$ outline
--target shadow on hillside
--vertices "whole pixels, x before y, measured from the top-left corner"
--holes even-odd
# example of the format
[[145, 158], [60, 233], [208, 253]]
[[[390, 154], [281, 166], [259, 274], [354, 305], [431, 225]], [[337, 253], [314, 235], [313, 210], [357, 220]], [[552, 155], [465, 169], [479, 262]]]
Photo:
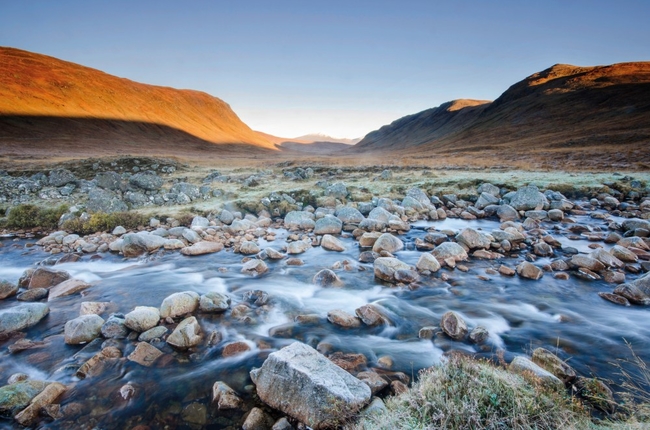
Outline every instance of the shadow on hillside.
[[199, 152], [223, 154], [224, 153], [270, 154], [274, 151], [253, 145], [239, 142], [211, 142], [197, 137], [182, 130], [160, 124], [144, 122], [97, 118], [14, 115], [0, 115], [0, 154], [37, 154], [42, 155], [49, 152], [53, 155], [78, 155], [157, 154], [187, 155]]

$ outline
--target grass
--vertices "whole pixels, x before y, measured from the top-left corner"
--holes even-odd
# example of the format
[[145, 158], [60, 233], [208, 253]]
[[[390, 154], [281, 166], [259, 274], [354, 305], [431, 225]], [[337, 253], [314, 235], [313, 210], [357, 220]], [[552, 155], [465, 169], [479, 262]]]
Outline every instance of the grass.
[[635, 353], [630, 344], [625, 341], [631, 353], [631, 358], [626, 359], [622, 359], [613, 364], [617, 368], [618, 373], [622, 378], [621, 388], [624, 390], [620, 395], [624, 405], [625, 412], [635, 420], [643, 422], [650, 422], [650, 393], [647, 387], [650, 387], [650, 369], [647, 364]]
[[122, 226], [127, 229], [135, 229], [148, 224], [148, 217], [133, 211], [132, 212], [100, 213], [94, 213], [85, 221], [80, 218], [76, 218], [65, 222], [62, 227], [66, 230], [80, 234], [91, 234], [102, 231], [109, 232], [118, 226]]
[[[625, 382], [621, 386], [627, 391], [620, 396], [625, 400], [624, 413], [617, 415], [617, 420], [592, 421], [590, 411], [575, 398], [568, 396], [564, 390], [558, 390], [540, 383], [534, 376], [513, 374], [489, 362], [476, 360], [461, 356], [453, 356], [446, 362], [422, 371], [418, 382], [406, 393], [386, 399], [386, 411], [363, 416], [358, 421], [348, 425], [347, 430], [407, 429], [412, 430], [437, 429], [514, 429], [521, 430], [564, 429], [633, 430], [650, 428], [650, 393], [646, 390], [650, 383], [650, 371], [642, 359], [633, 353], [632, 360], [617, 365]], [[623, 370], [631, 364], [634, 372]]]
[[421, 372], [419, 381], [407, 392], [399, 396], [390, 398], [386, 402], [387, 412], [367, 416], [352, 426], [353, 430], [388, 429], [520, 429], [572, 429], [589, 428], [589, 419], [579, 403], [559, 391], [541, 384], [535, 379], [513, 374], [488, 362], [453, 355], [448, 361]]
[[11, 208], [6, 219], [4, 227], [16, 229], [28, 229], [37, 227], [52, 230], [58, 228], [58, 222], [62, 215], [69, 211], [68, 205], [61, 205], [54, 208], [45, 208], [30, 204], [23, 204]]

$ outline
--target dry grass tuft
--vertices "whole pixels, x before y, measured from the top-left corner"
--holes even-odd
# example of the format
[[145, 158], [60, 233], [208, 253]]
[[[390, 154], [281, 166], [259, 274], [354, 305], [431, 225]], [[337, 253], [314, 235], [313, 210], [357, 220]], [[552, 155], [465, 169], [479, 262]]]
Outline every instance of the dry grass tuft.
[[364, 417], [350, 428], [355, 430], [386, 429], [548, 429], [575, 429], [590, 428], [589, 416], [575, 400], [567, 397], [565, 393], [542, 385], [536, 380], [513, 374], [488, 362], [474, 360], [454, 355], [447, 362], [433, 367], [421, 373], [419, 382], [409, 391], [399, 396], [388, 399], [385, 412]]

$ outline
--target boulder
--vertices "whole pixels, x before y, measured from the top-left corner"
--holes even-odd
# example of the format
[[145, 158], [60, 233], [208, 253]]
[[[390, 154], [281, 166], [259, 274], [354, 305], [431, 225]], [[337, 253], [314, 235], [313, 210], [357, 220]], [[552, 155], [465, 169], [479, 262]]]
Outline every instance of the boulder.
[[437, 272], [441, 267], [439, 262], [432, 254], [428, 253], [422, 253], [416, 265], [417, 270], [421, 272], [428, 271], [432, 273]]
[[372, 304], [367, 304], [356, 309], [355, 311], [356, 315], [360, 318], [363, 323], [369, 326], [374, 326], [385, 322], [383, 315], [378, 311], [376, 306]]
[[511, 205], [503, 204], [498, 207], [497, 211], [497, 215], [501, 222], [512, 221], [517, 220], [519, 217], [518, 212]]
[[182, 248], [181, 251], [182, 254], [188, 256], [196, 256], [213, 253], [220, 252], [224, 247], [221, 242], [201, 241], [190, 246]]
[[345, 328], [356, 328], [361, 326], [361, 322], [359, 318], [339, 309], [336, 309], [329, 312], [327, 316], [328, 321], [333, 324]]
[[269, 355], [261, 368], [252, 370], [250, 373], [260, 399], [270, 406], [308, 425], [316, 430], [325, 428], [354, 414], [370, 401], [371, 391], [367, 385], [332, 363], [310, 346], [297, 342]]
[[49, 383], [43, 381], [31, 380], [27, 380], [0, 387], [0, 415], [5, 415], [13, 416], [28, 406], [33, 399], [47, 387]]
[[363, 233], [363, 235], [359, 237], [359, 246], [362, 247], [370, 247], [374, 246], [374, 245], [377, 240], [382, 234], [378, 232], [366, 232], [368, 233]]
[[314, 275], [312, 282], [316, 285], [323, 287], [339, 287], [343, 285], [343, 283], [337, 275], [332, 270], [328, 269], [323, 269]]
[[69, 279], [51, 288], [49, 291], [48, 301], [51, 301], [59, 297], [62, 297], [78, 293], [85, 290], [91, 286], [91, 285], [81, 280], [77, 279]]
[[616, 245], [611, 248], [610, 252], [613, 256], [622, 261], [628, 263], [636, 263], [638, 260], [638, 256], [634, 253], [628, 249], [620, 245]]
[[135, 350], [126, 358], [129, 360], [135, 362], [141, 365], [146, 367], [150, 367], [157, 359], [164, 355], [162, 351], [147, 342], [139, 342], [136, 346]]
[[538, 187], [534, 186], [525, 186], [518, 189], [516, 193], [510, 198], [510, 204], [514, 209], [518, 211], [522, 210], [525, 211], [539, 209], [548, 209], [549, 203], [545, 195], [539, 191]]
[[198, 227], [204, 229], [209, 227], [209, 221], [207, 218], [200, 216], [195, 216], [192, 221], [191, 223], [191, 227]]
[[94, 180], [97, 186], [101, 188], [114, 191], [120, 189], [121, 185], [121, 177], [118, 173], [110, 171], [105, 172], [100, 172], [96, 175]]
[[206, 312], [212, 312], [217, 313], [224, 312], [230, 308], [231, 300], [228, 296], [222, 293], [216, 292], [210, 292], [201, 296], [199, 302], [199, 307], [201, 311]]
[[475, 204], [476, 209], [482, 210], [491, 205], [495, 205], [499, 203], [499, 198], [489, 193], [485, 192], [481, 193]]
[[54, 382], [49, 384], [37, 395], [31, 400], [29, 406], [15, 416], [16, 421], [23, 426], [31, 426], [37, 420], [42, 409], [43, 409], [55, 402], [67, 389], [65, 385], [57, 382]]
[[154, 252], [164, 246], [167, 240], [165, 238], [145, 232], [138, 233], [128, 233], [122, 236], [122, 252], [126, 258], [137, 257], [146, 253]]
[[533, 351], [531, 359], [536, 364], [540, 366], [560, 379], [566, 384], [571, 382], [575, 379], [577, 375], [574, 369], [551, 352], [543, 348], [538, 348]]
[[468, 259], [468, 255], [464, 248], [458, 244], [453, 242], [445, 242], [435, 247], [431, 254], [440, 262], [445, 262], [449, 265], [449, 262], [455, 262], [464, 261]]
[[66, 280], [70, 279], [70, 275], [64, 271], [58, 271], [46, 268], [41, 267], [34, 270], [29, 279], [28, 289], [39, 288], [44, 288], [48, 289]]
[[315, 222], [314, 233], [318, 235], [329, 234], [340, 234], [343, 226], [343, 222], [338, 218], [331, 215], [327, 215], [324, 217], [319, 219]]
[[25, 303], [5, 309], [0, 311], [0, 334], [6, 334], [21, 330], [35, 325], [45, 317], [49, 312], [49, 307], [43, 303]]
[[465, 228], [459, 233], [455, 237], [457, 242], [462, 245], [466, 246], [469, 250], [478, 249], [489, 249], [491, 243], [494, 239], [487, 235], [472, 228]]
[[322, 237], [321, 241], [321, 245], [324, 249], [332, 251], [341, 252], [345, 251], [345, 246], [341, 240], [329, 234], [327, 234]]
[[89, 342], [93, 340], [101, 335], [101, 329], [105, 321], [100, 316], [93, 314], [81, 316], [67, 322], [64, 327], [64, 335], [65, 343], [73, 345], [81, 344]]
[[269, 271], [268, 267], [264, 261], [257, 259], [251, 259], [244, 264], [240, 272], [251, 275], [260, 275]]
[[410, 266], [407, 264], [395, 258], [391, 257], [381, 257], [374, 260], [374, 271], [375, 277], [388, 282], [394, 282], [395, 272], [398, 270], [410, 270]]
[[543, 275], [543, 271], [539, 268], [531, 263], [526, 261], [525, 261], [516, 266], [516, 271], [518, 275], [524, 278], [534, 280], [539, 280]]
[[90, 213], [106, 213], [123, 212], [128, 210], [128, 206], [113, 192], [99, 188], [94, 188], [88, 194], [88, 199], [86, 203], [86, 210]]
[[311, 241], [307, 240], [300, 240], [289, 243], [287, 246], [287, 254], [300, 254], [306, 251], [312, 247]]
[[199, 324], [194, 316], [184, 319], [168, 337], [166, 341], [173, 346], [180, 349], [186, 349], [200, 344], [202, 340], [202, 332]]
[[172, 294], [164, 299], [160, 308], [160, 317], [165, 318], [169, 317], [173, 318], [194, 312], [197, 308], [199, 304], [199, 296], [196, 292], [190, 291], [185, 291]]
[[312, 226], [315, 218], [314, 214], [309, 212], [303, 211], [291, 211], [286, 214], [284, 220], [284, 224], [285, 228], [290, 229], [297, 229], [304, 228], [303, 226], [311, 224]]
[[403, 249], [405, 244], [397, 237], [389, 233], [385, 233], [378, 237], [374, 244], [372, 249], [374, 252], [381, 253], [381, 251], [386, 251], [392, 254]]
[[219, 221], [223, 223], [223, 224], [230, 225], [234, 220], [235, 219], [233, 214], [230, 211], [223, 209], [219, 216]]
[[273, 418], [260, 408], [254, 407], [247, 416], [242, 426], [242, 430], [266, 430], [270, 428], [273, 424]]
[[326, 188], [325, 192], [325, 196], [331, 196], [337, 199], [342, 200], [346, 198], [348, 194], [347, 186], [343, 183], [339, 182], [331, 185]]
[[605, 265], [599, 261], [593, 258], [581, 255], [573, 255], [571, 259], [570, 263], [576, 267], [590, 269], [588, 270], [595, 272], [599, 272], [605, 269]]
[[143, 172], [137, 173], [129, 178], [129, 183], [138, 188], [149, 191], [153, 191], [157, 190], [161, 188], [163, 184], [163, 179], [153, 172], [151, 171], [147, 171]]
[[591, 252], [589, 256], [597, 260], [609, 268], [617, 268], [619, 269], [624, 268], [625, 264], [619, 259], [614, 256], [610, 253], [604, 249], [600, 248]]
[[468, 331], [467, 325], [462, 317], [455, 312], [449, 311], [442, 316], [440, 324], [442, 331], [450, 337], [455, 340], [462, 340], [467, 335]]
[[126, 327], [124, 318], [116, 315], [111, 315], [102, 326], [101, 331], [102, 336], [108, 339], [119, 339], [126, 338], [130, 330]]
[[359, 224], [365, 218], [361, 212], [355, 208], [347, 206], [343, 206], [336, 210], [335, 215], [341, 220], [343, 224]]
[[0, 281], [0, 300], [16, 295], [19, 290], [19, 286], [6, 281]]
[[138, 342], [149, 342], [155, 339], [161, 339], [166, 333], [167, 335], [168, 329], [164, 326], [157, 326], [142, 333], [138, 337]]
[[536, 364], [529, 359], [523, 356], [518, 356], [508, 365], [508, 370], [515, 373], [532, 375], [538, 379], [544, 384], [551, 387], [555, 387], [558, 389], [564, 389], [564, 383], [559, 378]]
[[49, 185], [56, 187], [61, 187], [70, 183], [77, 181], [77, 179], [74, 174], [70, 171], [66, 169], [57, 169], [50, 171], [49, 178]]
[[158, 325], [160, 318], [159, 309], [154, 307], [138, 306], [132, 311], [125, 315], [124, 325], [130, 329], [139, 333], [144, 332]]
[[243, 241], [240, 245], [239, 251], [241, 254], [248, 255], [252, 255], [256, 254], [260, 252], [260, 249], [256, 242], [250, 241]]
[[469, 338], [471, 342], [478, 344], [480, 344], [484, 342], [489, 338], [489, 334], [488, 330], [484, 327], [480, 326], [476, 326], [469, 334]]
[[232, 388], [222, 381], [218, 381], [213, 384], [212, 393], [212, 402], [217, 405], [218, 410], [223, 410], [240, 409], [243, 404], [242, 400]]

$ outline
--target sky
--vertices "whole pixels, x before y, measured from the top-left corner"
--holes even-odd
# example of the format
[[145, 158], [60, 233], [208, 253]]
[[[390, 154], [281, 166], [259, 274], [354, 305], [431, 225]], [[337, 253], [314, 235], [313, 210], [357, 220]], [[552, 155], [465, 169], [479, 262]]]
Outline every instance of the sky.
[[650, 60], [650, 1], [551, 0], [539, 1], [340, 0], [226, 0], [198, 1], [0, 0], [0, 45], [42, 53], [144, 83], [204, 91], [227, 102], [251, 128], [285, 138], [312, 133], [322, 133], [336, 137], [358, 138], [400, 117], [461, 98], [494, 100], [513, 83], [559, 62], [584, 66]]

